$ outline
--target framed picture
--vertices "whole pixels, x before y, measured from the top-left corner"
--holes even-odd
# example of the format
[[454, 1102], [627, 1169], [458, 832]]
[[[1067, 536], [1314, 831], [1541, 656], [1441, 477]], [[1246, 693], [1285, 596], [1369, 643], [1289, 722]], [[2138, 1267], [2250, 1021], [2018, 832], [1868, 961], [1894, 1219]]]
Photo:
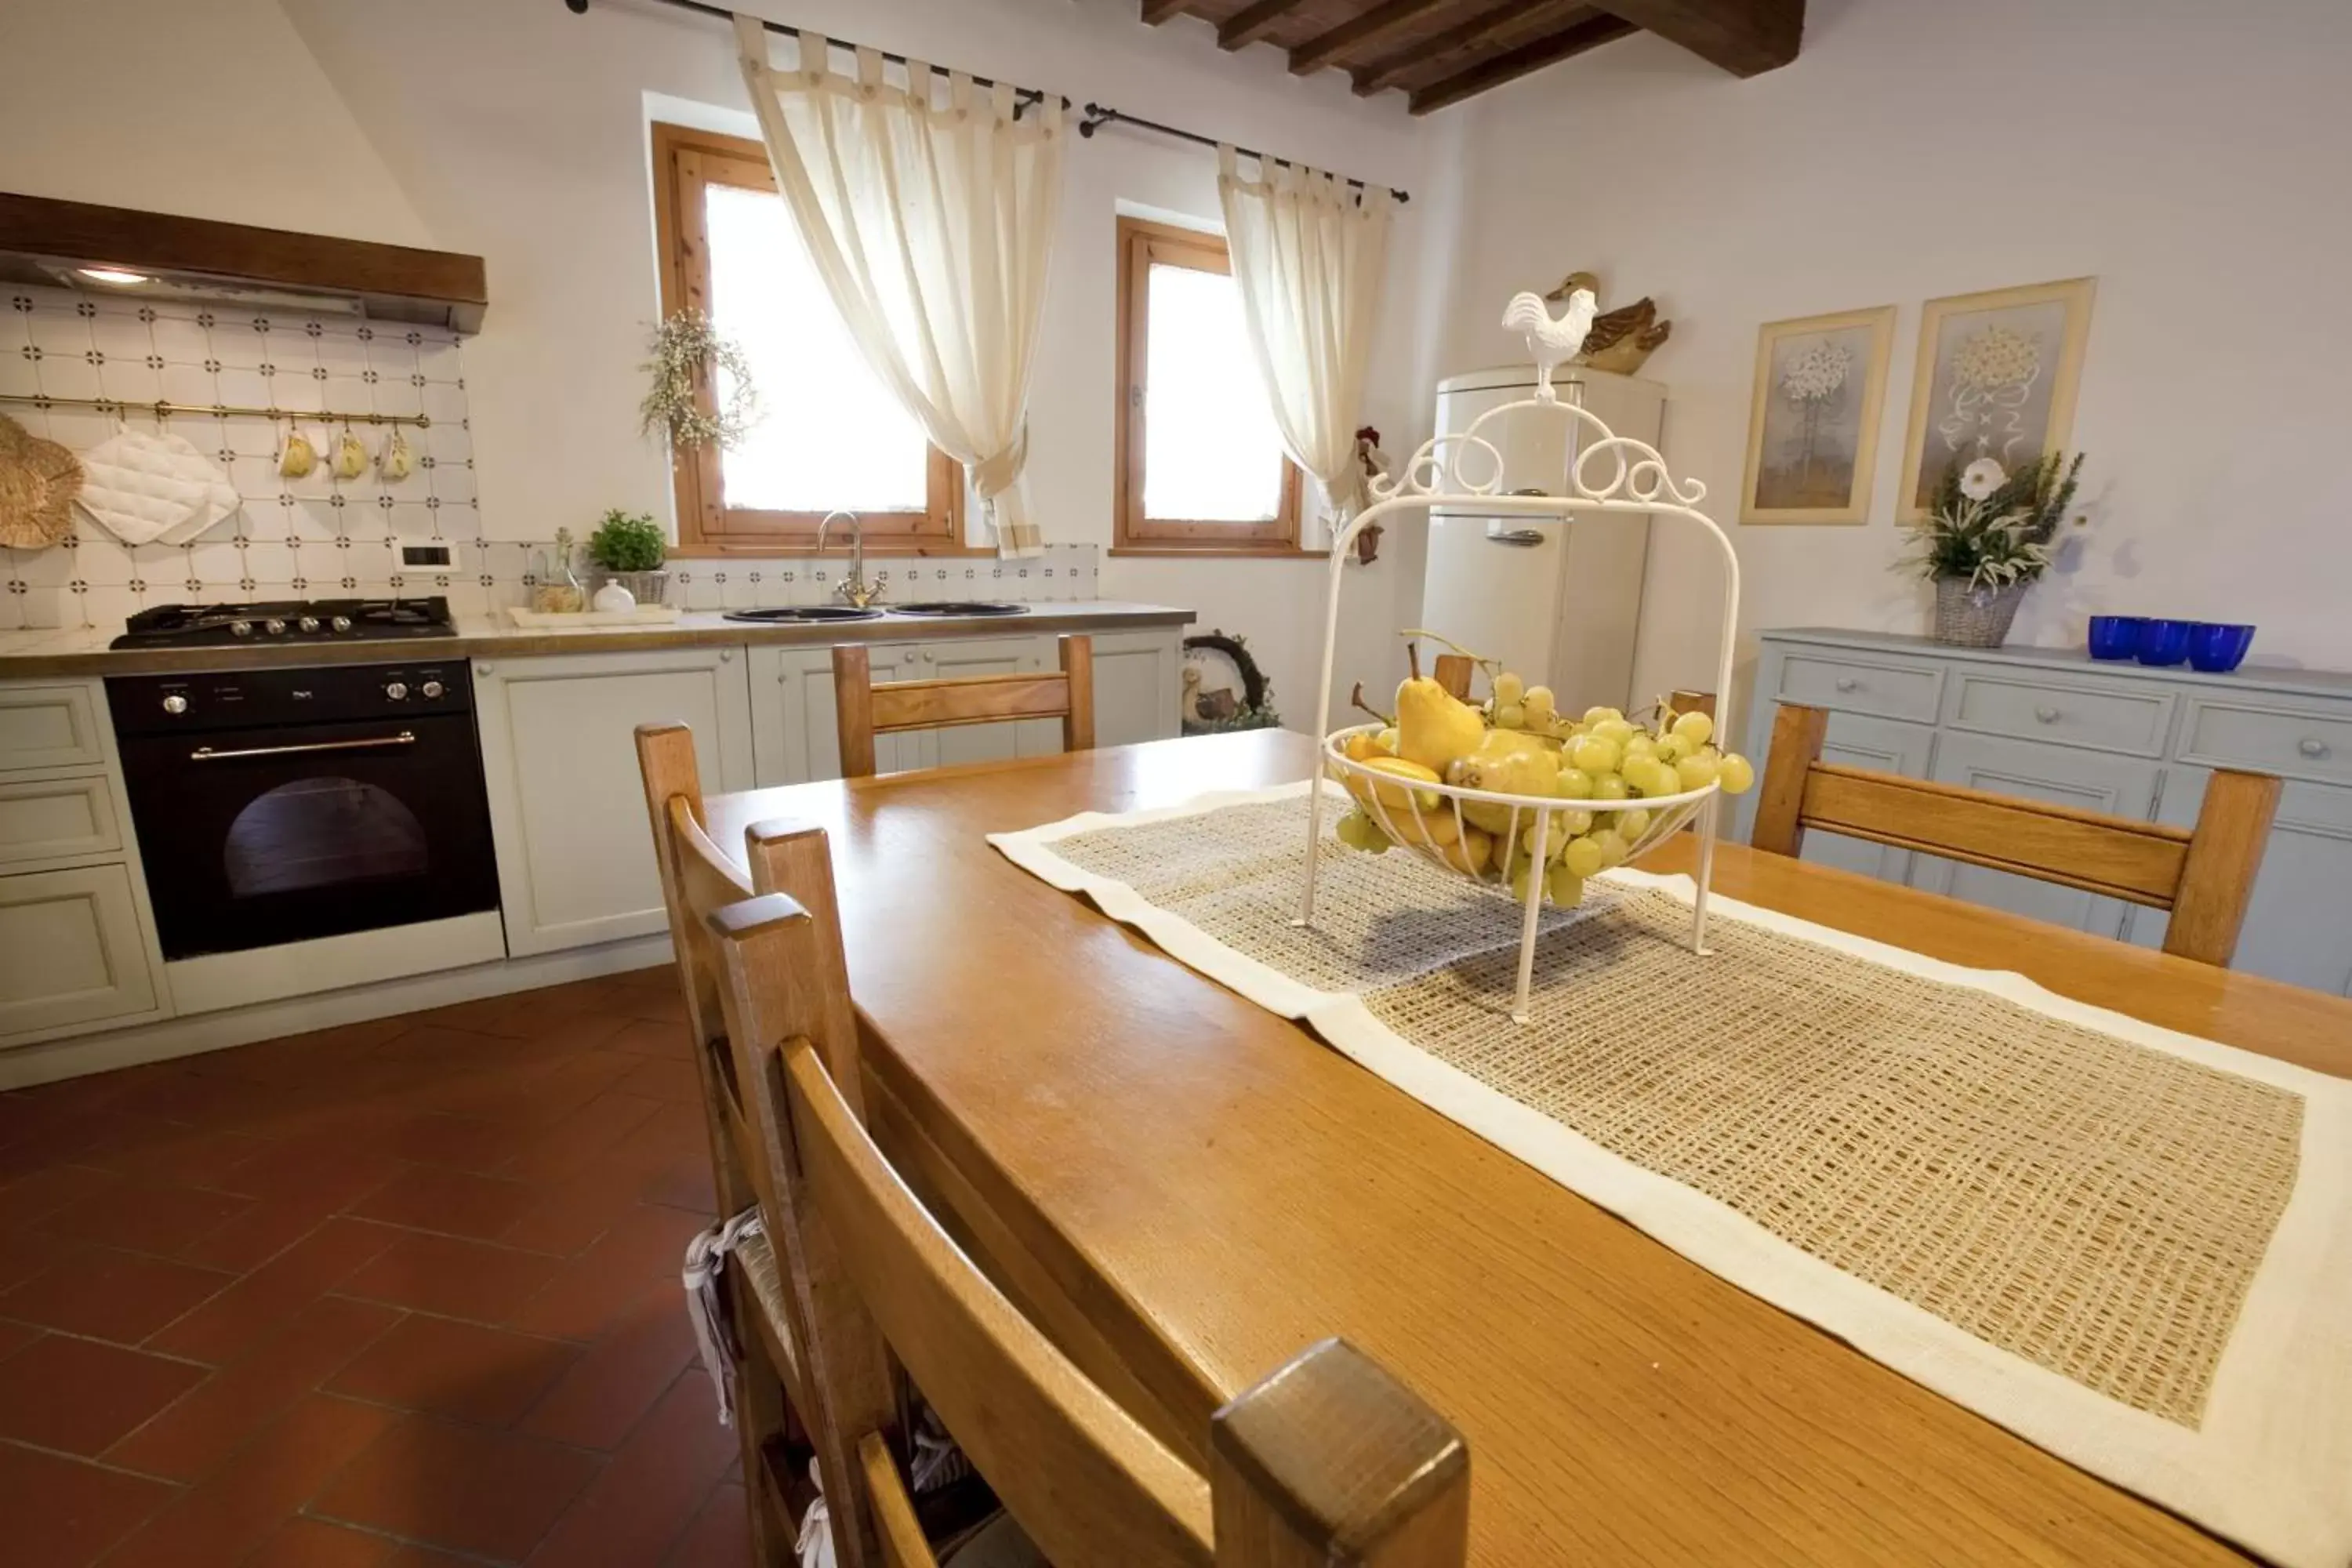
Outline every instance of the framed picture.
[[2095, 280], [2088, 278], [1930, 300], [1924, 307], [1898, 513], [1906, 521], [1926, 516], [1937, 484], [1948, 466], [1990, 456], [2011, 471], [2067, 444], [2090, 322]]
[[1888, 307], [1767, 323], [1760, 329], [1740, 518], [1744, 524], [1860, 524], [1866, 521], [1896, 308]]

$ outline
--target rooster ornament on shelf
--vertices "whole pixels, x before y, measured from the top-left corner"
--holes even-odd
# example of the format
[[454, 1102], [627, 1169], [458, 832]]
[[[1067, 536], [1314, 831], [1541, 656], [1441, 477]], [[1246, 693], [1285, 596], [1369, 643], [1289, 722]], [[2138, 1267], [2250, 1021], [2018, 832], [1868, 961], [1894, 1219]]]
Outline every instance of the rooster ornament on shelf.
[[1557, 366], [1570, 362], [1580, 351], [1597, 311], [1597, 298], [1591, 289], [1579, 289], [1569, 294], [1565, 313], [1556, 321], [1549, 314], [1544, 298], [1531, 291], [1521, 291], [1511, 298], [1500, 323], [1506, 330], [1522, 332], [1538, 372], [1538, 396], [1549, 402], [1553, 397], [1552, 376]]

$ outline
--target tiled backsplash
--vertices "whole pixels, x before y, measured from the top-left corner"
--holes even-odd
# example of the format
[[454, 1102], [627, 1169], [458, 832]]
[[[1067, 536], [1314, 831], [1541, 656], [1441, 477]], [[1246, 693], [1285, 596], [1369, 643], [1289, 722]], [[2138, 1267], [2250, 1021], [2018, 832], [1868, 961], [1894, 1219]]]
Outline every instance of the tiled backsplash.
[[[0, 550], [0, 629], [117, 626], [146, 605], [230, 599], [444, 595], [460, 615], [522, 604], [551, 542], [487, 539], [477, 500], [460, 340], [436, 328], [89, 296], [60, 289], [0, 285], [0, 394], [283, 408], [282, 417], [173, 415], [165, 426], [210, 455], [244, 499], [240, 510], [187, 545], [125, 547], [77, 511], [75, 540], [47, 550]], [[1031, 560], [878, 561], [871, 569], [896, 599], [945, 596], [1066, 601], [1097, 596], [1097, 546], [1057, 545]], [[670, 601], [687, 608], [777, 607], [825, 601], [845, 567], [839, 559], [733, 557], [673, 562]], [[428, 416], [430, 427], [409, 432], [420, 460], [406, 479], [384, 483], [371, 467], [356, 480], [334, 479], [323, 454], [339, 429], [316, 417], [320, 410]], [[79, 453], [97, 446], [114, 430], [114, 416], [90, 409], [0, 402], [0, 412]], [[320, 447], [321, 462], [301, 480], [280, 478], [277, 459], [290, 420]], [[400, 568], [399, 544], [447, 543], [454, 563], [446, 573]], [[352, 427], [373, 452], [383, 437], [379, 426]], [[142, 411], [124, 416], [135, 427], [154, 428], [155, 416]], [[581, 520], [572, 531], [583, 539], [594, 520]]]

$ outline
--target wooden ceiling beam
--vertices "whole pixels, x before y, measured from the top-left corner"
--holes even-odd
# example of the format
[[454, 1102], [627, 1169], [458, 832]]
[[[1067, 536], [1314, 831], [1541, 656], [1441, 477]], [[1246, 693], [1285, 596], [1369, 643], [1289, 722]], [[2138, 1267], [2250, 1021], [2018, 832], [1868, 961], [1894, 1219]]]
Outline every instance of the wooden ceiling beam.
[[1259, 39], [1286, 15], [1302, 4], [1304, 0], [1256, 0], [1219, 25], [1217, 38], [1220, 48], [1229, 51], [1237, 50]]
[[1157, 26], [1177, 16], [1183, 14], [1189, 9], [1190, 0], [1141, 0], [1140, 19], [1145, 25]]
[[1288, 51], [1288, 68], [1292, 74], [1304, 76], [1339, 62], [1341, 56], [1378, 42], [1415, 21], [1450, 0], [1386, 0], [1348, 21], [1312, 37]]
[[1521, 77], [1640, 30], [1635, 25], [1612, 15], [1601, 15], [1478, 61], [1461, 71], [1410, 93], [1410, 111], [1417, 117], [1450, 106]]
[[1738, 77], [1752, 77], [1790, 63], [1799, 56], [1806, 0], [1601, 0], [1605, 10], [1624, 20], [1677, 44]]
[[[1350, 70], [1355, 94], [1368, 97], [1388, 89], [1433, 61], [1484, 42], [1542, 7], [1546, 0], [1505, 0], [1500, 4], [1475, 15], [1434, 35], [1414, 42], [1389, 55]], [[1574, 13], [1580, 20], [1589, 11], [1589, 7], [1578, 6]]]

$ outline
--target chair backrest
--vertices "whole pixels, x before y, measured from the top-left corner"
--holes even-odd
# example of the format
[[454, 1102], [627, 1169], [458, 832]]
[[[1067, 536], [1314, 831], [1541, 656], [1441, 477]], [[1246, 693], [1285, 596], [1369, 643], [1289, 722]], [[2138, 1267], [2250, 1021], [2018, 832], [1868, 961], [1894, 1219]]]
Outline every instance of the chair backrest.
[[837, 645], [832, 651], [841, 772], [844, 777], [866, 777], [876, 773], [875, 738], [881, 734], [1027, 719], [1061, 718], [1065, 751], [1092, 750], [1094, 743], [1094, 698], [1090, 637], [1066, 635], [1058, 639], [1059, 668], [1053, 672], [936, 679], [874, 685], [866, 648], [861, 645]]
[[1811, 827], [2012, 873], [2170, 911], [2163, 949], [2174, 954], [2225, 967], [2233, 954], [2278, 801], [2281, 782], [2268, 775], [2218, 769], [2210, 779], [2195, 829], [2115, 816], [1820, 761], [1830, 715], [1821, 709], [1785, 704], [1778, 708], [1750, 842], [1758, 849], [1791, 856], [1801, 852], [1805, 829]]
[[[1057, 1351], [965, 1256], [888, 1165], [842, 1089], [849, 1068], [816, 1047], [809, 1032], [835, 1005], [820, 980], [824, 923], [792, 898], [778, 893], [711, 914], [726, 978], [723, 998], [751, 1110], [783, 1191], [770, 1230], [809, 1303], [807, 1344], [818, 1405], [856, 1468], [825, 1469], [844, 1568], [931, 1568], [893, 1452], [895, 1414], [867, 1377], [877, 1361], [894, 1354], [1018, 1523], [1050, 1562], [1141, 1568], [1294, 1568], [1341, 1563], [1373, 1568], [1459, 1568], [1467, 1548], [1468, 1458], [1460, 1436], [1420, 1399], [1349, 1346], [1330, 1340], [1306, 1352], [1214, 1416], [1206, 1479], [1160, 1443]], [[751, 830], [756, 858], [765, 826]]]

